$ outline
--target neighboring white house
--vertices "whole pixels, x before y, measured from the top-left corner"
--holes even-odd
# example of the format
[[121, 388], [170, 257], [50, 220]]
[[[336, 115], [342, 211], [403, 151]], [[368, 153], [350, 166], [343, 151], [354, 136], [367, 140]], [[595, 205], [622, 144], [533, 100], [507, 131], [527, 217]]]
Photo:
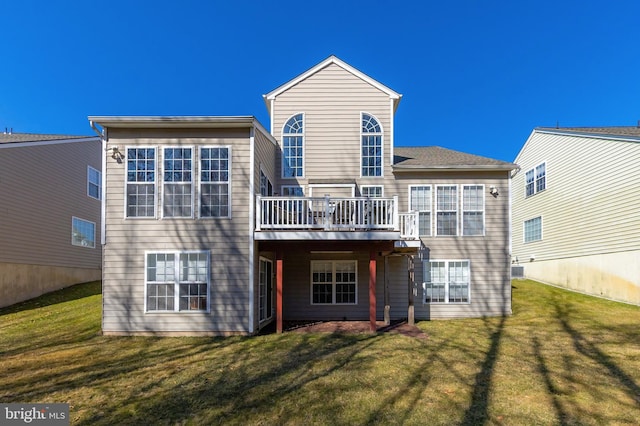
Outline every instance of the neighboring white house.
[[333, 56], [263, 96], [270, 114], [270, 133], [252, 116], [216, 117], [88, 117], [94, 126], [101, 127], [106, 150], [105, 183], [105, 230], [103, 292], [103, 333], [110, 334], [252, 334], [273, 321], [280, 332], [285, 320], [368, 320], [373, 331], [377, 321], [405, 318], [427, 319], [511, 314], [509, 184], [515, 164], [434, 147], [399, 148], [394, 136], [394, 117], [401, 95]]
[[513, 245], [513, 263], [523, 266], [525, 277], [586, 293], [640, 305], [640, 127], [590, 127], [586, 128], [536, 128], [531, 134], [515, 160], [519, 167], [512, 180], [513, 201], [512, 210]]
[[5, 132], [0, 134], [0, 307], [11, 305], [69, 285], [101, 279], [101, 268], [100, 219], [101, 215], [101, 148], [100, 137], [91, 137]]

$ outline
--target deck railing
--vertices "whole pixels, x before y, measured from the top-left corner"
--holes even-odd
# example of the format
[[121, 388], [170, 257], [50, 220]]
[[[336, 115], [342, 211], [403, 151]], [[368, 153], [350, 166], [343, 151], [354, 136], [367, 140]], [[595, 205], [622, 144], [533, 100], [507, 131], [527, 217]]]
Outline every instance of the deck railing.
[[399, 214], [398, 209], [398, 197], [298, 197], [266, 197], [258, 196], [256, 204], [256, 230], [314, 230], [337, 231], [370, 231], [379, 230], [400, 231], [402, 238], [417, 238], [417, 217], [415, 213]]

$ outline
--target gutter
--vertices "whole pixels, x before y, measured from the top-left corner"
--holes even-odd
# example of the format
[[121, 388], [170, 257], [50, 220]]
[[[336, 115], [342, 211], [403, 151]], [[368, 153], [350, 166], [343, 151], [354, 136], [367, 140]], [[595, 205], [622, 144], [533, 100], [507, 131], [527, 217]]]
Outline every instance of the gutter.
[[92, 128], [100, 137], [102, 146], [101, 165], [101, 175], [102, 179], [101, 186], [101, 244], [103, 247], [106, 243], [106, 237], [105, 233], [106, 229], [106, 225], [105, 221], [106, 215], [106, 201], [105, 197], [106, 193], [106, 149], [107, 151], [106, 143], [105, 130], [101, 131], [96, 127], [96, 123], [92, 120], [90, 120], [90, 124]]

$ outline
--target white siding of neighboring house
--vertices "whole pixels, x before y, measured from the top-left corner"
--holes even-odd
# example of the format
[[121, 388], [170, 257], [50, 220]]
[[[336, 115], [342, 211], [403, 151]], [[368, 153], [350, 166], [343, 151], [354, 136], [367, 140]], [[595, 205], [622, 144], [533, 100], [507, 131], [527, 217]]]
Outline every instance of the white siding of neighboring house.
[[[640, 200], [640, 143], [636, 142], [533, 131], [516, 160], [521, 169], [513, 179], [513, 256], [523, 265], [526, 277], [575, 290], [640, 305], [640, 215], [637, 210]], [[525, 198], [525, 172], [546, 160], [546, 190]], [[542, 241], [524, 243], [523, 221], [542, 215]]]

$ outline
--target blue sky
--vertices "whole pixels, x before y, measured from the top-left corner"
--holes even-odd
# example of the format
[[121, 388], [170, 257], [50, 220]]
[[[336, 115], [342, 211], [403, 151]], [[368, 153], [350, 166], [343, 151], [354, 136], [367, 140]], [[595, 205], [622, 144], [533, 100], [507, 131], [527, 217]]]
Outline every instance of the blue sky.
[[18, 1], [4, 2], [0, 35], [0, 128], [12, 127], [15, 132], [91, 135], [87, 115], [255, 115], [267, 129], [270, 122], [261, 96], [333, 54], [346, 62], [403, 95], [395, 119], [396, 146], [435, 145], [512, 162], [535, 126], [587, 126], [636, 125], [640, 119], [640, 24], [640, 2], [634, 1], [425, 1], [201, 1]]

